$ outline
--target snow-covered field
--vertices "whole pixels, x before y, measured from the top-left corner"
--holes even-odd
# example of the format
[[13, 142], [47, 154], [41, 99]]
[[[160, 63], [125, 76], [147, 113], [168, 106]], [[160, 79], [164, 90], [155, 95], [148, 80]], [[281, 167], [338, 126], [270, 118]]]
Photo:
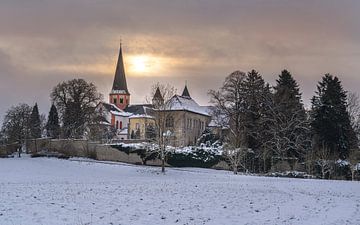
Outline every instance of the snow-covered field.
[[107, 164], [91, 162], [83, 162], [42, 158], [0, 159], [0, 225], [59, 224], [81, 225], [86, 224], [211, 224], [217, 225], [227, 224], [360, 224], [360, 182], [309, 180], [261, 177], [233, 175], [230, 172], [190, 168], [180, 169], [174, 168], [168, 169], [166, 175], [158, 174], [159, 168], [128, 165], [124, 164]]

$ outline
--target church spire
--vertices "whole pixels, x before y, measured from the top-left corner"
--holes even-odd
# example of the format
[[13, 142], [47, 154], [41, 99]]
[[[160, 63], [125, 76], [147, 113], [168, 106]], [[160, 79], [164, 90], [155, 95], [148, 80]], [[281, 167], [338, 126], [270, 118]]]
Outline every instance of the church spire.
[[187, 85], [186, 83], [185, 86], [185, 87], [182, 94], [182, 97], [191, 98], [191, 97], [188, 90]]
[[112, 91], [113, 92], [121, 93], [125, 94], [129, 94], [127, 87], [124, 64], [123, 60], [122, 51], [122, 45], [120, 41], [120, 46], [119, 53], [116, 70], [113, 84]]
[[119, 108], [123, 110], [124, 109], [130, 104], [130, 94], [127, 88], [127, 84], [126, 80], [124, 64], [123, 59], [121, 41], [120, 42], [119, 54], [115, 73], [115, 75], [113, 84], [112, 89], [109, 95], [109, 103], [116, 105]]

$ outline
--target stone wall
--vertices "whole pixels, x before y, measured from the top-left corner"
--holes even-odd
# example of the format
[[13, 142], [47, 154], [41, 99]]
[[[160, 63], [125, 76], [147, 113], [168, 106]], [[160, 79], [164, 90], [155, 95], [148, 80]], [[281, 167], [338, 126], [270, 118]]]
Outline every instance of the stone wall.
[[[27, 151], [31, 154], [43, 152], [56, 152], [61, 153], [69, 157], [83, 157], [95, 159], [103, 161], [114, 161], [135, 164], [141, 165], [143, 162], [140, 156], [136, 153], [128, 152], [120, 150], [105, 144], [101, 144], [97, 142], [92, 142], [85, 140], [52, 139], [38, 139], [34, 140], [27, 140]], [[147, 160], [145, 165], [150, 165], [157, 166], [161, 165], [161, 161], [158, 158], [153, 160]], [[220, 162], [213, 166], [213, 168], [220, 169], [229, 169], [228, 165], [224, 162]], [[177, 162], [176, 166], [184, 166], [189, 165], [184, 162], [185, 164], [181, 165], [181, 162]]]
[[17, 143], [13, 144], [3, 145], [0, 145], [0, 157], [5, 157], [14, 153], [18, 151], [18, 149], [22, 146]]
[[[32, 154], [42, 152], [56, 152], [61, 153], [67, 156], [74, 157], [84, 157], [91, 158], [104, 161], [115, 161], [136, 164], [141, 164], [143, 163], [140, 156], [135, 153], [130, 153], [128, 154], [117, 149], [113, 148], [109, 145], [106, 145], [95, 142], [91, 142], [86, 140], [79, 140], [57, 139], [37, 139], [35, 140], [29, 140], [27, 143], [27, 149], [28, 153]], [[152, 160], [147, 162], [147, 164], [152, 165], [160, 165], [156, 160]]]

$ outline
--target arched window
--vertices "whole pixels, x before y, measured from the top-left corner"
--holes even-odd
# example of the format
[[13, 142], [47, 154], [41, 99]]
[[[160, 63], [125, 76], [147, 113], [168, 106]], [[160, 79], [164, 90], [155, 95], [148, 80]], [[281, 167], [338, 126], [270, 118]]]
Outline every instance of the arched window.
[[122, 129], [122, 121], [120, 121], [120, 129]]
[[119, 127], [119, 121], [116, 121], [116, 126], [115, 126], [117, 130]]

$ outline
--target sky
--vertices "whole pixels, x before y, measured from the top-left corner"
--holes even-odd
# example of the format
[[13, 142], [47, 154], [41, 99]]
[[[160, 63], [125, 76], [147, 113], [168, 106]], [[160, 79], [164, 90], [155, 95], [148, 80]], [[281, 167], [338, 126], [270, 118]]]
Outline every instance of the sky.
[[131, 103], [143, 103], [150, 94], [152, 85], [158, 82], [174, 86], [180, 94], [186, 82], [193, 98], [203, 105], [209, 104], [208, 90], [220, 88], [226, 76], [235, 70], [248, 71], [255, 68], [269, 84], [275, 84], [278, 74], [284, 69], [288, 69], [297, 81], [303, 94], [304, 103], [308, 105], [318, 82], [325, 73], [330, 73], [339, 77], [345, 89], [351, 92], [357, 92], [360, 84], [360, 1], [355, 0], [205, 0], [79, 0], [0, 0], [0, 121], [9, 107], [23, 102], [32, 105], [38, 102], [41, 112], [48, 113], [50, 106], [50, 91], [59, 82], [75, 78], [83, 78], [96, 85], [106, 101], [112, 84], [118, 54], [120, 39], [122, 43], [128, 86], [131, 96]]

